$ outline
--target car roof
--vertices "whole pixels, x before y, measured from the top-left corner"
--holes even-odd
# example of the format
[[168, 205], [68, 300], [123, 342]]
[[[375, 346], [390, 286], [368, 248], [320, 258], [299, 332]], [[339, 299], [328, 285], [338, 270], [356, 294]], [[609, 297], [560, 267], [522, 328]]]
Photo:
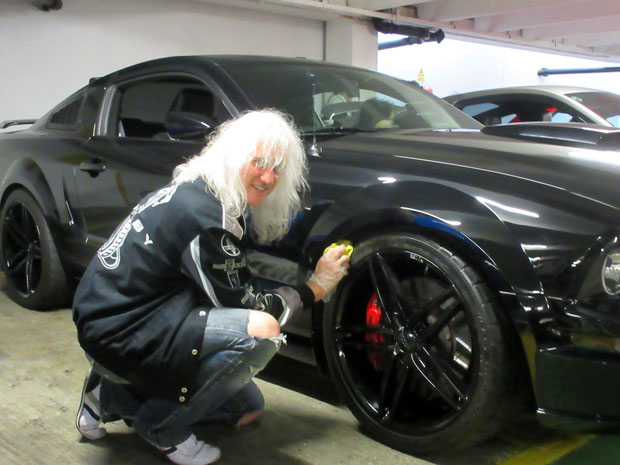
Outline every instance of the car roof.
[[596, 89], [583, 87], [552, 85], [532, 85], [528, 86], [518, 86], [498, 88], [454, 94], [444, 98], [449, 101], [466, 97], [468, 98], [489, 95], [498, 95], [512, 93], [535, 94], [547, 95], [552, 94], [559, 95], [563, 95], [571, 93], [586, 92], [608, 93], [609, 92]]
[[377, 72], [367, 69], [335, 63], [309, 59], [302, 57], [288, 57], [261, 55], [182, 55], [159, 58], [138, 63], [112, 72], [104, 76], [91, 78], [89, 84], [104, 84], [111, 79], [126, 78], [152, 72], [165, 72], [172, 69], [183, 70], [213, 70], [220, 67], [224, 68], [228, 65], [249, 64], [249, 65], [260, 64], [282, 65], [289, 64], [308, 64], [333, 68], [357, 69], [370, 72]]

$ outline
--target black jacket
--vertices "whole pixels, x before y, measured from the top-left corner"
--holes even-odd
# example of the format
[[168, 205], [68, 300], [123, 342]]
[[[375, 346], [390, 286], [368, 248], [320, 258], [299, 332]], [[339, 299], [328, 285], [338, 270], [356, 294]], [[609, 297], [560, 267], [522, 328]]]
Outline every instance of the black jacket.
[[207, 191], [204, 181], [199, 179], [193, 182], [169, 185], [143, 199], [101, 248], [88, 267], [76, 291], [73, 308], [73, 317], [78, 329], [78, 339], [87, 354], [112, 372], [130, 381], [143, 391], [179, 402], [187, 402], [200, 386], [201, 382], [196, 376], [206, 321], [211, 307], [221, 307], [261, 309], [272, 313], [283, 326], [293, 313], [313, 303], [313, 293], [306, 285], [295, 288], [285, 287], [269, 292], [258, 289], [247, 266], [243, 244], [244, 226], [225, 211], [221, 203]]

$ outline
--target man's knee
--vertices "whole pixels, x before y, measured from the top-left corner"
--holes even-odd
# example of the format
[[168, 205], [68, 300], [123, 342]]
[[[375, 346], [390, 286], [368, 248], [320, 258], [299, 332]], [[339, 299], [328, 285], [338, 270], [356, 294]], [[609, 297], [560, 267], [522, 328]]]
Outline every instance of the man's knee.
[[280, 335], [280, 327], [276, 319], [271, 315], [267, 313], [258, 311], [250, 311], [248, 321], [248, 335], [260, 338], [273, 338]]

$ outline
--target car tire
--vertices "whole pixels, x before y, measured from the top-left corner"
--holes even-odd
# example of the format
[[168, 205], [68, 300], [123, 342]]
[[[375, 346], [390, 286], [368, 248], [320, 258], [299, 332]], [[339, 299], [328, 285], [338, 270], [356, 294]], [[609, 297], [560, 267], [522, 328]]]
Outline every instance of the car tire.
[[512, 380], [514, 335], [507, 331], [498, 302], [478, 273], [456, 254], [432, 240], [419, 236], [394, 234], [375, 237], [356, 245], [349, 271], [325, 310], [323, 333], [328, 367], [343, 398], [364, 429], [381, 442], [409, 453], [422, 453], [468, 446], [481, 441], [497, 432], [509, 411]]
[[49, 228], [42, 211], [34, 198], [25, 190], [17, 189], [8, 196], [1, 210], [0, 233], [0, 255], [3, 270], [5, 274], [5, 291], [10, 298], [23, 307], [36, 310], [57, 308], [66, 304], [68, 299], [68, 282]]

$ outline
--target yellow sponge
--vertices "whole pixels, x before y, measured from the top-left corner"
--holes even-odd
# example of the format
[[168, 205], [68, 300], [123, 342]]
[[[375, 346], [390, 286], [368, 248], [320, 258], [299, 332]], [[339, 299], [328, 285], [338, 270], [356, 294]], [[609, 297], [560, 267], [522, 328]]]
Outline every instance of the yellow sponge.
[[333, 248], [337, 247], [341, 245], [345, 245], [345, 253], [350, 259], [354, 249], [354, 248], [351, 242], [346, 240], [342, 240], [340, 241], [334, 242], [324, 249], [324, 253]]

